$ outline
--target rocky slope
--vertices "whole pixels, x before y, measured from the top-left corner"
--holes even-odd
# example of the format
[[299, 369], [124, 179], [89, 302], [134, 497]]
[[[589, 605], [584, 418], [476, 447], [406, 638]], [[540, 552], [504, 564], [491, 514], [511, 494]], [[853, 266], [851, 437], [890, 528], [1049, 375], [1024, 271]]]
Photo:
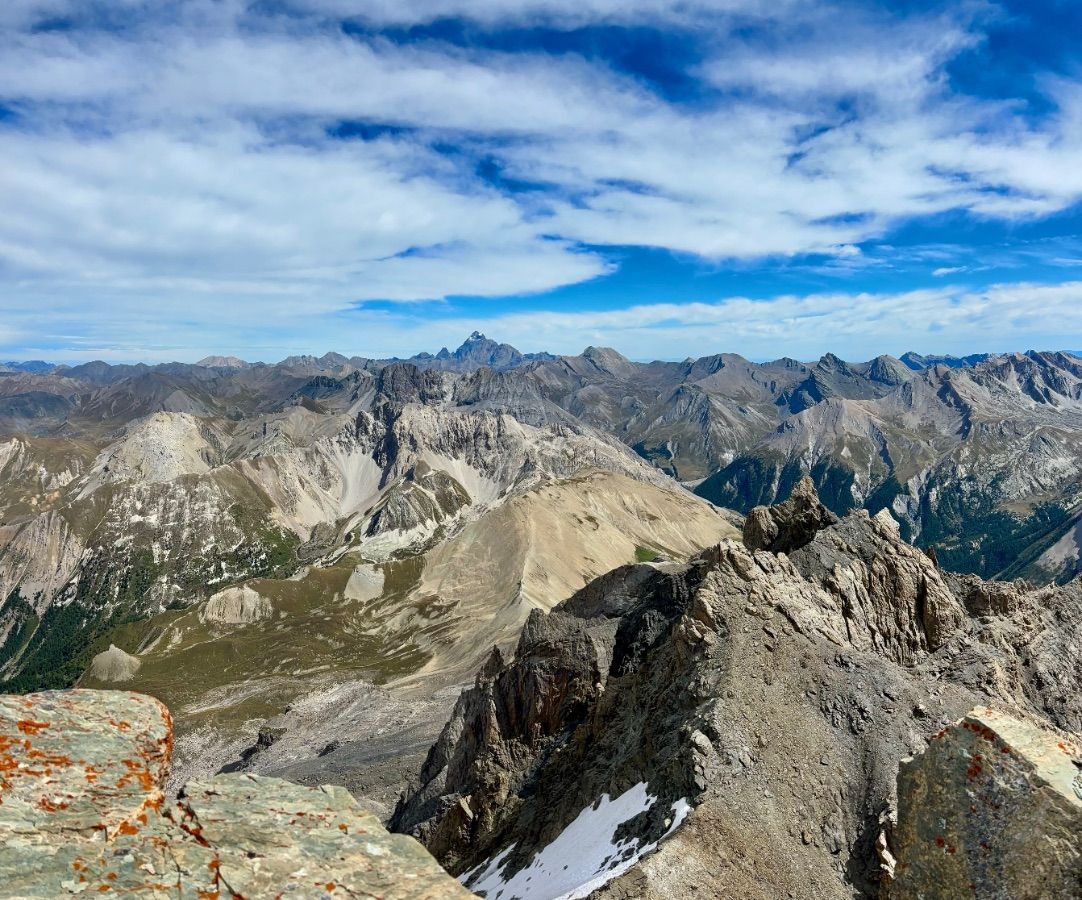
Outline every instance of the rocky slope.
[[[109, 687], [116, 671], [124, 674], [123, 686], [166, 699], [179, 722], [175, 784], [235, 760], [266, 731], [275, 739], [245, 760], [247, 770], [305, 777], [329, 770], [352, 788], [373, 754], [395, 750], [386, 783], [364, 774], [364, 795], [378, 802], [392, 803], [407, 768], [437, 734], [457, 691], [444, 689], [468, 679], [495, 643], [509, 648], [532, 609], [547, 610], [596, 576], [639, 558], [667, 556], [679, 560], [736, 531], [727, 517], [692, 497], [597, 470], [554, 481], [511, 498], [422, 551], [399, 559], [372, 560], [361, 547], [285, 580], [257, 579], [221, 591], [191, 609], [169, 611], [127, 628], [120, 647], [100, 651], [81, 681], [88, 686]], [[118, 652], [128, 654], [138, 665], [117, 666]], [[331, 753], [318, 754], [337, 740]]]
[[981, 354], [963, 357], [880, 356], [866, 362], [846, 362], [829, 353], [811, 364], [788, 359], [756, 364], [731, 353], [678, 362], [633, 363], [612, 349], [591, 347], [578, 356], [529, 355], [475, 333], [459, 349], [398, 360], [374, 360], [335, 354], [289, 358], [273, 365], [212, 356], [195, 365], [38, 367], [0, 373], [0, 435], [77, 436], [102, 444], [136, 419], [162, 412], [191, 415], [218, 432], [256, 431], [227, 460], [254, 453], [263, 427], [289, 435], [301, 413], [328, 420], [319, 425], [332, 435], [364, 394], [371, 412], [378, 393], [386, 399], [412, 388], [419, 403], [452, 402], [459, 408], [509, 415], [525, 425], [586, 428], [619, 440], [657, 468], [688, 484], [707, 479], [699, 491], [714, 502], [744, 511], [757, 503], [783, 500], [800, 475], [811, 472], [827, 505], [839, 514], [864, 505], [872, 512], [889, 505], [921, 545], [942, 544], [952, 567], [984, 574], [1025, 575], [1033, 580], [1068, 580], [1079, 567], [1078, 542], [1068, 536], [1080, 512], [1077, 460], [1079, 359], [1067, 353]]
[[[246, 766], [311, 779], [328, 766], [383, 805], [443, 721], [457, 688], [494, 644], [509, 650], [532, 609], [549, 610], [593, 578], [637, 559], [683, 558], [733, 533], [730, 520], [671, 479], [698, 480], [700, 495], [743, 510], [786, 497], [808, 471], [831, 512], [890, 507], [907, 537], [934, 547], [947, 568], [1063, 582], [1079, 567], [1080, 361], [1066, 354], [1032, 354], [917, 367], [886, 356], [855, 364], [828, 354], [813, 364], [786, 359], [759, 364], [728, 354], [678, 362], [635, 363], [604, 347], [561, 358], [529, 356], [475, 334], [457, 350], [403, 361], [358, 359], [335, 353], [266, 364], [211, 357], [199, 365], [34, 367], [0, 372], [0, 463], [0, 689], [24, 691], [75, 683], [136, 686], [167, 698], [179, 716], [178, 774], [207, 773], [255, 746]], [[340, 718], [320, 705], [328, 691], [344, 699]], [[365, 741], [339, 741], [342, 730], [369, 735]], [[282, 733], [260, 746], [261, 728]]]
[[784, 498], [801, 474], [811, 472], [826, 503], [838, 514], [863, 506], [874, 512], [887, 507], [902, 521], [908, 535], [924, 546], [935, 545], [942, 561], [951, 568], [992, 576], [1025, 576], [1037, 581], [1068, 580], [1079, 571], [1077, 544], [1070, 536], [1082, 499], [1082, 360], [1064, 353], [1031, 353], [992, 357], [963, 368], [934, 364], [878, 399], [829, 398], [790, 417], [740, 457], [704, 481], [696, 490], [713, 501], [741, 510]]
[[[253, 417], [218, 415], [240, 397], [236, 383], [229, 392], [215, 386], [227, 378], [254, 378], [255, 369], [206, 370], [180, 399], [175, 371], [144, 371], [110, 385], [81, 404], [81, 409], [108, 410], [102, 427], [113, 421], [115, 407], [142, 412], [147, 404], [128, 401], [147, 378], [164, 380], [171, 391], [156, 411], [104, 433], [105, 445], [96, 450], [94, 439], [14, 437], [0, 446], [3, 521], [0, 525], [0, 677], [19, 690], [69, 683], [126, 625], [207, 599], [216, 590], [252, 577], [285, 577], [307, 563], [356, 551], [377, 563], [397, 554], [415, 554], [511, 498], [541, 484], [596, 467], [649, 485], [666, 486], [667, 479], [614, 439], [576, 421], [531, 425], [499, 411], [475, 409], [454, 400], [454, 376], [393, 364], [376, 372], [296, 385], [288, 403]], [[156, 387], [145, 399], [161, 397]]]
[[153, 698], [131, 693], [74, 691], [0, 698], [0, 890], [6, 897], [55, 898], [84, 893], [156, 897], [253, 898], [289, 895], [314, 898], [357, 897], [387, 900], [447, 900], [470, 897], [414, 840], [386, 832], [375, 818], [361, 811], [347, 791], [337, 787], [303, 788], [283, 781], [247, 775], [224, 776], [187, 785], [178, 801], [167, 799], [162, 789], [173, 743], [170, 713]]
[[[78, 403], [82, 415], [100, 415], [101, 438], [12, 438], [2, 452], [7, 520], [0, 532], [0, 685], [18, 691], [71, 684], [136, 687], [168, 701], [178, 717], [178, 747], [173, 784], [243, 758], [248, 769], [313, 778], [312, 769], [332, 768], [352, 786], [361, 769], [375, 808], [393, 801], [405, 768], [435, 736], [459, 685], [495, 644], [510, 645], [532, 608], [548, 609], [598, 575], [638, 558], [685, 557], [732, 532], [731, 519], [674, 483], [617, 440], [539, 398], [539, 416], [489, 386], [508, 373], [465, 364], [502, 350], [476, 338], [457, 356], [467, 375], [399, 363], [356, 369], [337, 357], [267, 366], [141, 367], [114, 381], [99, 367], [82, 374], [104, 385]], [[330, 691], [351, 699], [313, 724], [305, 713]], [[162, 408], [112, 427], [115, 417], [160, 401]], [[367, 735], [321, 757], [320, 752], [343, 734]], [[367, 764], [373, 753], [391, 760], [377, 779]], [[260, 732], [275, 733], [275, 745], [258, 746]]]
[[[890, 876], [891, 816], [897, 806], [896, 779], [899, 760], [924, 750], [932, 736], [979, 704], [991, 704], [1052, 729], [1082, 732], [1082, 584], [1040, 589], [944, 574], [927, 555], [905, 542], [890, 514], [855, 513], [838, 522], [815, 514], [817, 499], [805, 481], [790, 507], [769, 517], [789, 554], [751, 550], [741, 542], [725, 541], [685, 565], [649, 564], [625, 567], [598, 579], [548, 614], [532, 613], [513, 656], [495, 651], [458, 703], [415, 784], [390, 819], [392, 828], [414, 834], [472, 889], [489, 897], [550, 898], [559, 895], [640, 898], [684, 896], [825, 897], [875, 896]], [[761, 530], [756, 513], [745, 534], [754, 545]], [[1067, 855], [1078, 852], [1078, 833], [1068, 840]]]

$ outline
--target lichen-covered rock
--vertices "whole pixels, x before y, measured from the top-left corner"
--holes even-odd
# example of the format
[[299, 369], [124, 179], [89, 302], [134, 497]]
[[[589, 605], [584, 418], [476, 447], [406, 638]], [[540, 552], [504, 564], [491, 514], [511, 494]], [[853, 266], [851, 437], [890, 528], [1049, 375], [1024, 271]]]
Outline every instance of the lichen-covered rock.
[[983, 706], [934, 737], [925, 752], [901, 763], [898, 779], [898, 823], [889, 844], [896, 859], [894, 876], [884, 891], [891, 900], [928, 897], [971, 897], [1010, 900], [1082, 896], [1082, 743]]
[[225, 775], [186, 786], [178, 803], [166, 803], [162, 788], [172, 750], [172, 722], [166, 707], [150, 697], [126, 692], [76, 690], [0, 698], [0, 895], [12, 897], [54, 898], [83, 893], [195, 898], [297, 896], [435, 900], [471, 896], [412, 839], [389, 834], [340, 787], [309, 788], [254, 775]]
[[743, 536], [744, 543], [750, 550], [768, 550], [772, 552], [791, 552], [809, 543], [818, 531], [837, 522], [837, 517], [821, 503], [811, 478], [805, 475], [795, 486], [789, 500], [771, 507], [759, 506], [750, 511], [745, 521]]

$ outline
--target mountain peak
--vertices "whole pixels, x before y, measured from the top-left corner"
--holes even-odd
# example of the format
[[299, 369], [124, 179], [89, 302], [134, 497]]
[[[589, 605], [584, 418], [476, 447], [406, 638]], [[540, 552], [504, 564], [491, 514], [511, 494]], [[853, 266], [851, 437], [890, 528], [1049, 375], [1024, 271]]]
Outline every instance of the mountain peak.
[[248, 367], [249, 363], [242, 359], [235, 356], [219, 356], [211, 355], [203, 358], [194, 364], [198, 366], [212, 368], [220, 368], [243, 369]]

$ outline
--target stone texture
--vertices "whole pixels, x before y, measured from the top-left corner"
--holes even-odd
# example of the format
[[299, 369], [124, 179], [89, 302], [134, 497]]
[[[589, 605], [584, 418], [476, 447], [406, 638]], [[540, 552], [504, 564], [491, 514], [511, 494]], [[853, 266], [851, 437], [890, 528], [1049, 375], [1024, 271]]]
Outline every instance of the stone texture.
[[54, 898], [83, 893], [192, 898], [333, 897], [434, 900], [471, 896], [411, 838], [388, 834], [374, 817], [362, 811], [344, 788], [306, 788], [276, 779], [249, 775], [225, 775], [186, 786], [178, 802], [166, 802], [162, 789], [172, 750], [172, 721], [164, 705], [146, 696], [124, 692], [76, 690], [0, 698], [0, 893], [12, 897]]
[[809, 543], [818, 531], [837, 522], [837, 517], [820, 502], [812, 480], [809, 476], [803, 476], [795, 487], [789, 499], [782, 503], [771, 507], [759, 506], [752, 509], [746, 519], [743, 532], [744, 543], [750, 550], [768, 550], [774, 552], [791, 552]]
[[130, 681], [138, 670], [141, 664], [140, 659], [111, 644], [108, 649], [95, 655], [89, 668], [90, 675], [97, 680], [105, 682], [115, 682]]
[[[657, 801], [646, 814], [622, 823], [618, 838], [657, 849], [597, 891], [598, 900], [665, 900], [683, 896], [848, 899], [877, 896], [892, 859], [885, 827], [894, 805], [899, 761], [923, 750], [934, 735], [971, 709], [991, 703], [1075, 732], [1082, 713], [1082, 584], [1041, 589], [954, 579], [902, 539], [891, 515], [858, 513], [819, 531], [793, 554], [750, 551], [744, 544], [726, 540], [684, 566], [626, 566], [596, 580], [548, 614], [531, 616], [512, 658], [495, 652], [460, 701], [420, 775], [396, 810], [391, 826], [417, 835], [452, 872], [467, 872], [498, 857], [505, 880], [525, 870], [588, 808], [644, 782]], [[668, 833], [670, 813], [683, 798], [693, 809], [674, 833]]]
[[958, 722], [936, 735], [922, 754], [902, 762], [898, 778], [898, 822], [888, 842], [896, 861], [893, 880], [886, 883], [885, 896], [891, 900], [969, 896], [1007, 900], [1082, 896], [1082, 745], [1075, 739], [986, 707], [978, 707]]

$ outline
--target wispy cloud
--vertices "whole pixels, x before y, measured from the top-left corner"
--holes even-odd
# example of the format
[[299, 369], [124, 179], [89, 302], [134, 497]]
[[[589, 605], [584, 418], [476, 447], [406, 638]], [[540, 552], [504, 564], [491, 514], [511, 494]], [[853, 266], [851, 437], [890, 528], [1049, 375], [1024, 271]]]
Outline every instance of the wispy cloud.
[[[0, 284], [8, 317], [43, 301], [70, 334], [103, 333], [93, 324], [120, 308], [129, 316], [154, 316], [176, 333], [195, 314], [219, 325], [272, 318], [279, 329], [292, 328], [297, 310], [330, 333], [365, 300], [419, 301], [466, 295], [501, 298], [547, 291], [612, 272], [606, 246], [656, 247], [706, 260], [758, 260], [820, 253], [848, 271], [881, 263], [883, 255], [862, 256], [859, 245], [906, 222], [959, 211], [990, 220], [1022, 222], [1069, 208], [1082, 197], [1082, 85], [1052, 73], [1040, 81], [1051, 113], [1031, 118], [1019, 104], [957, 92], [947, 72], [952, 61], [981, 47], [991, 7], [967, 3], [907, 16], [865, 4], [766, 3], [759, 0], [525, 0], [378, 0], [362, 5], [336, 0], [292, 0], [275, 5], [195, 0], [190, 3], [11, 0], [0, 12], [0, 156]], [[694, 49], [671, 63], [691, 87], [686, 96], [671, 96], [642, 74], [574, 41], [525, 41], [530, 31], [633, 27], [677, 36]], [[461, 41], [434, 26], [458, 18], [473, 32]], [[725, 307], [756, 319], [775, 303], [744, 308], [731, 300]], [[947, 259], [930, 273], [941, 278], [967, 269]], [[600, 314], [583, 313], [565, 326], [588, 329]], [[871, 293], [862, 303], [874, 311], [886, 299]], [[676, 336], [663, 321], [641, 327]]]
[[93, 323], [84, 322], [75, 304], [53, 302], [47, 316], [29, 303], [11, 318], [30, 356], [57, 357], [56, 344], [64, 344], [63, 359], [194, 360], [208, 352], [240, 351], [250, 359], [276, 360], [292, 353], [330, 349], [363, 356], [404, 355], [456, 345], [475, 329], [525, 349], [577, 353], [589, 344], [611, 346], [636, 359], [676, 359], [727, 351], [762, 360], [786, 355], [811, 360], [830, 350], [852, 360], [883, 351], [898, 354], [914, 348], [930, 354], [1063, 348], [1064, 335], [1082, 334], [1082, 281], [1052, 285], [1010, 282], [981, 289], [955, 285], [897, 293], [835, 292], [754, 299], [736, 296], [713, 302], [639, 304], [607, 311], [493, 311], [488, 315], [462, 316], [442, 304], [421, 311], [409, 306], [361, 310], [349, 315], [320, 315], [302, 301], [272, 302], [267, 314], [254, 320], [241, 305], [207, 297], [196, 301], [183, 320], [149, 320], [141, 314], [138, 298], [107, 308]]

